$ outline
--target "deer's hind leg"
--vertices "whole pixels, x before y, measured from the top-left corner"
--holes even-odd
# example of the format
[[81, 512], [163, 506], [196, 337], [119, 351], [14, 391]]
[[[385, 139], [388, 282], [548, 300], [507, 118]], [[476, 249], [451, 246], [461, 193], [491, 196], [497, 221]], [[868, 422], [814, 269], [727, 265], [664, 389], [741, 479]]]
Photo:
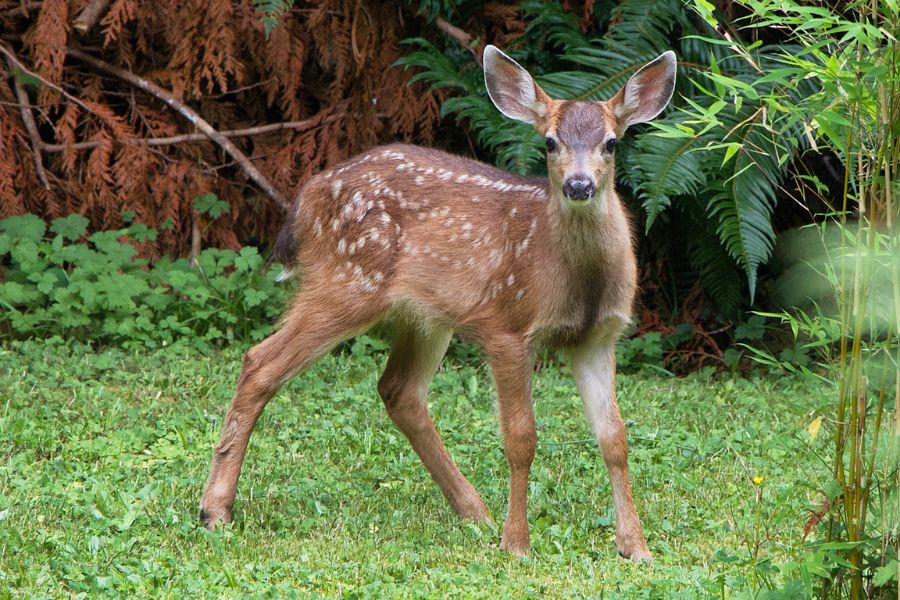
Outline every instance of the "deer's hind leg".
[[214, 449], [211, 470], [200, 504], [200, 520], [204, 526], [211, 529], [218, 524], [230, 522], [237, 483], [251, 432], [265, 405], [284, 383], [338, 343], [363, 330], [377, 318], [381, 311], [371, 299], [361, 302], [353, 302], [353, 298], [345, 296], [343, 300], [301, 292], [278, 331], [245, 353], [235, 393], [225, 418], [219, 442]]
[[490, 522], [490, 516], [479, 494], [460, 472], [445, 447], [428, 412], [426, 401], [427, 389], [448, 345], [452, 332], [448, 329], [438, 329], [425, 332], [410, 324], [398, 324], [397, 333], [385, 371], [378, 384], [378, 391], [392, 420], [410, 441], [414, 449], [452, 507], [460, 517]]

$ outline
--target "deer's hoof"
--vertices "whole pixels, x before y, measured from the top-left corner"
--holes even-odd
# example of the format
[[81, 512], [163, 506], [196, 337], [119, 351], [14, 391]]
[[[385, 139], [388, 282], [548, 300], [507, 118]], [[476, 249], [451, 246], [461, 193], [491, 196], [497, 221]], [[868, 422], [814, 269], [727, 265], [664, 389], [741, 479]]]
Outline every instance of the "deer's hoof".
[[501, 539], [500, 548], [518, 557], [524, 557], [530, 552], [530, 541], [527, 529], [524, 533], [518, 532], [514, 533], [510, 532], [505, 529]]
[[629, 560], [635, 563], [644, 563], [648, 564], [653, 562], [653, 557], [649, 550], [643, 537], [636, 539], [629, 539], [621, 540], [617, 538], [616, 544], [619, 553], [622, 558]]
[[214, 530], [219, 526], [229, 523], [231, 520], [231, 513], [230, 509], [224, 508], [214, 509], [204, 507], [202, 504], [199, 513], [199, 518], [202, 525], [209, 530]]
[[470, 498], [454, 507], [454, 508], [461, 519], [489, 524], [493, 524], [490, 514], [480, 497], [476, 496]]

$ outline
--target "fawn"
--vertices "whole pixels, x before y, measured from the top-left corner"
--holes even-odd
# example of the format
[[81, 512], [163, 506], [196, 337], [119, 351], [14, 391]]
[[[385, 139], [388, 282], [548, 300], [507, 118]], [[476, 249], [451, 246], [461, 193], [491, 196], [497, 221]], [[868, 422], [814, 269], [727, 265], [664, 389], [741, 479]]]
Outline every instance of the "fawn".
[[276, 332], [246, 353], [200, 506], [200, 520], [209, 528], [230, 520], [239, 474], [251, 432], [263, 408], [281, 385], [338, 343], [389, 317], [395, 322], [396, 338], [377, 390], [393, 422], [403, 432], [454, 510], [463, 518], [491, 521], [485, 503], [452, 461], [428, 413], [425, 393], [455, 330], [481, 344], [495, 380], [503, 442], [510, 469], [509, 507], [500, 547], [520, 556], [531, 547], [526, 513], [528, 474], [537, 446], [531, 394], [534, 349], [540, 344], [564, 349], [609, 474], [616, 517], [616, 545], [621, 556], [635, 560], [652, 560], [630, 491], [625, 430], [615, 397], [615, 342], [629, 322], [636, 288], [636, 264], [629, 217], [614, 188], [614, 149], [628, 126], [653, 119], [666, 107], [673, 93], [676, 69], [675, 53], [667, 52], [638, 70], [611, 100], [603, 102], [552, 100], [523, 68], [493, 45], [484, 51], [485, 80], [490, 98], [503, 115], [533, 125], [546, 142], [548, 178], [519, 177], [478, 162], [434, 150], [405, 145], [377, 147], [311, 179], [300, 192], [295, 209], [276, 245], [276, 254], [303, 283]]

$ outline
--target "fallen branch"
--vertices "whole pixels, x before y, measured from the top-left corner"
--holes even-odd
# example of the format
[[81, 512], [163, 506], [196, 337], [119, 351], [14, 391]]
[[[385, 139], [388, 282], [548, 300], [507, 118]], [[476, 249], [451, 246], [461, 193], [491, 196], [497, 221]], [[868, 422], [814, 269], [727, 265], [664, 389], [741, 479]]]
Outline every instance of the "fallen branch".
[[[235, 130], [229, 130], [218, 132], [223, 136], [227, 138], [246, 137], [256, 135], [261, 135], [284, 130], [306, 131], [323, 124], [336, 120], [339, 115], [332, 115], [324, 118], [316, 117], [301, 121], [284, 122]], [[136, 139], [131, 142], [137, 145], [161, 146], [192, 142], [210, 141], [209, 137], [201, 132], [164, 137]], [[100, 144], [96, 141], [74, 143], [67, 147], [77, 151], [93, 149]], [[43, 144], [43, 151], [50, 153], [56, 153], [66, 151], [67, 144]]]
[[74, 48], [69, 48], [68, 52], [70, 56], [77, 58], [99, 70], [109, 73], [126, 81], [163, 101], [187, 119], [207, 137], [215, 142], [239, 164], [247, 175], [273, 200], [285, 211], [290, 210], [290, 205], [284, 197], [236, 146], [225, 136], [214, 128], [195, 111], [174, 97], [171, 93], [155, 84], [127, 70], [117, 67], [79, 50]]
[[470, 34], [459, 28], [451, 24], [442, 18], [438, 17], [435, 21], [435, 25], [449, 36], [453, 38], [463, 47], [471, 52], [478, 63], [482, 65], [483, 59], [484, 44], [479, 43], [473, 46], [473, 38]]
[[92, 109], [80, 100], [67, 92], [61, 87], [45, 79], [35, 72], [30, 70], [16, 57], [15, 53], [4, 44], [0, 42], [0, 52], [6, 56], [8, 61], [11, 61], [14, 66], [31, 77], [33, 77], [48, 87], [56, 91], [88, 112], [95, 114]]
[[96, 23], [109, 4], [110, 0], [91, 0], [78, 16], [74, 22], [74, 28], [85, 35]]
[[4, 14], [12, 16], [17, 14], [21, 14], [26, 18], [30, 16], [28, 11], [40, 9], [43, 3], [40, 1], [32, 1], [30, 2], [21, 2], [19, 6], [10, 9]]
[[[15, 91], [20, 107], [21, 115], [27, 132], [31, 141], [31, 146], [37, 175], [46, 190], [51, 189], [43, 163], [42, 155], [43, 143], [39, 133], [35, 122], [27, 92], [17, 76], [13, 75], [12, 78]], [[15, 67], [15, 63], [8, 55], [7, 62], [11, 72]]]

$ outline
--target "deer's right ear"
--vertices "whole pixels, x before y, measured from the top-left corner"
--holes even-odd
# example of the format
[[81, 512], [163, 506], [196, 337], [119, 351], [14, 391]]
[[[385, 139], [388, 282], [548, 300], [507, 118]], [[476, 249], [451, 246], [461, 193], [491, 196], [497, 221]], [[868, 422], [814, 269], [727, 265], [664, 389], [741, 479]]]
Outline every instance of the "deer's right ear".
[[531, 75], [514, 60], [492, 45], [488, 45], [484, 50], [483, 61], [485, 81], [489, 97], [500, 112], [509, 117], [523, 122], [533, 124], [546, 115], [550, 98], [534, 81]]

